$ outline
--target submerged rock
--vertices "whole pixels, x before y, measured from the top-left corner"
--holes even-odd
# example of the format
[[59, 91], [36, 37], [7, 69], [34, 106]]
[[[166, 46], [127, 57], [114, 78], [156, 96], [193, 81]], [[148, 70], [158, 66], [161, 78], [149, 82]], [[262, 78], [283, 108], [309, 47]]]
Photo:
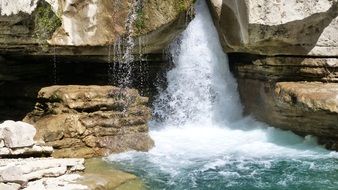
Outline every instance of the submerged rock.
[[313, 0], [301, 1], [293, 0], [276, 2], [268, 0], [210, 0], [210, 7], [213, 13], [214, 21], [218, 29], [223, 47], [226, 52], [241, 52], [268, 55], [305, 55], [328, 56], [336, 56], [338, 53], [338, 36], [336, 34], [338, 30], [338, 2], [335, 0]]
[[37, 134], [36, 139], [45, 141], [48, 145], [53, 146], [55, 150], [52, 156], [59, 157], [86, 157], [103, 156], [115, 152], [121, 152], [129, 150], [146, 151], [150, 149], [154, 144], [149, 135], [147, 123], [151, 116], [150, 110], [147, 106], [148, 99], [139, 95], [137, 90], [129, 89], [122, 89], [111, 86], [52, 86], [41, 89], [38, 96], [39, 101], [36, 105], [35, 110], [27, 115], [24, 121], [33, 124], [37, 129]]
[[95, 158], [97, 159], [92, 159], [86, 160], [85, 168], [86, 166], [85, 172], [82, 176], [77, 182], [87, 186], [91, 189], [99, 189], [108, 190], [112, 189], [125, 190], [146, 190], [145, 186], [139, 178], [134, 175], [122, 171], [116, 170], [110, 163], [106, 162], [99, 158]]

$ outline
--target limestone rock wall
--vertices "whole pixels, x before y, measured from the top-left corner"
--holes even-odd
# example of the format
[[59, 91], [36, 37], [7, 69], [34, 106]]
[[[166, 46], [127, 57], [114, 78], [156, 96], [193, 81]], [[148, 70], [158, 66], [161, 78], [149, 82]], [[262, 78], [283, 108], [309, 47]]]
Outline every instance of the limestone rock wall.
[[155, 0], [84, 0], [31, 0], [17, 1], [3, 0], [0, 5], [0, 53], [38, 54], [41, 55], [49, 54], [76, 55], [106, 55], [109, 53], [107, 47], [130, 35], [134, 37], [134, 52], [139, 54], [140, 48], [145, 53], [161, 52], [186, 26], [188, 14], [192, 6], [193, 0], [169, 0], [165, 1]]
[[338, 114], [335, 109], [338, 105], [337, 98], [338, 66], [338, 0], [309, 0], [305, 1], [293, 0], [209, 0], [209, 7], [212, 13], [224, 51], [230, 54], [230, 65], [238, 83], [238, 90], [246, 112], [259, 120], [280, 128], [293, 131], [302, 135], [313, 135], [318, 137], [321, 143], [326, 144], [328, 148], [337, 149], [338, 140], [337, 135], [338, 124], [337, 122]]
[[54, 147], [53, 157], [87, 157], [104, 156], [109, 154], [131, 150], [146, 151], [153, 147], [153, 142], [148, 133], [148, 128], [147, 123], [151, 116], [150, 110], [147, 106], [148, 99], [139, 95], [137, 90], [127, 89], [122, 89], [111, 86], [52, 86], [41, 89], [38, 96], [39, 101], [33, 111], [27, 115], [24, 121], [33, 124], [37, 129], [36, 140], [44, 140], [49, 145]]
[[244, 55], [230, 54], [230, 60], [233, 72], [237, 79], [239, 93], [247, 114], [254, 116], [258, 120], [263, 121], [275, 127], [293, 131], [301, 135], [312, 135], [318, 137], [320, 143], [325, 144], [328, 148], [338, 150], [338, 114], [337, 110], [338, 106], [338, 85], [337, 81], [338, 73], [338, 58], [292, 57], [271, 57], [252, 55]]
[[241, 52], [266, 55], [302, 55], [325, 56], [336, 56], [338, 53], [338, 36], [336, 35], [338, 28], [338, 2], [335, 0], [311, 0], [307, 1], [289, 0], [274, 1], [266, 0], [210, 0], [209, 3], [214, 17], [214, 21], [218, 28], [222, 44], [226, 52]]

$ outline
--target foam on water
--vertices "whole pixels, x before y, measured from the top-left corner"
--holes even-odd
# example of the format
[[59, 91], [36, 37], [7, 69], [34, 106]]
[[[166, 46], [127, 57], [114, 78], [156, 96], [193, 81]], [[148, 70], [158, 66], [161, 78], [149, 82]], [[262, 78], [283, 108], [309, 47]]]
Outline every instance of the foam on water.
[[[196, 3], [196, 16], [178, 41], [171, 46], [171, 53], [175, 67], [167, 73], [168, 87], [159, 96], [154, 104], [154, 115], [159, 119], [150, 123], [151, 127], [150, 135], [155, 140], [155, 147], [147, 153], [139, 152], [130, 152], [109, 156], [108, 160], [122, 168], [140, 175], [152, 189], [219, 189], [225, 187], [231, 187], [235, 189], [260, 189], [270, 187], [273, 183], [275, 189], [316, 187], [316, 185], [311, 185], [322, 173], [331, 174], [337, 169], [337, 153], [328, 151], [316, 144], [316, 139], [309, 136], [305, 138], [300, 137], [290, 132], [272, 128], [249, 117], [242, 118], [242, 107], [238, 98], [236, 82], [230, 72], [228, 66], [227, 58], [222, 49], [206, 3], [201, 0]], [[328, 187], [334, 187], [338, 182], [325, 178], [330, 181], [324, 184]], [[307, 172], [315, 172], [316, 174], [307, 175]], [[337, 174], [330, 176], [334, 179]]]

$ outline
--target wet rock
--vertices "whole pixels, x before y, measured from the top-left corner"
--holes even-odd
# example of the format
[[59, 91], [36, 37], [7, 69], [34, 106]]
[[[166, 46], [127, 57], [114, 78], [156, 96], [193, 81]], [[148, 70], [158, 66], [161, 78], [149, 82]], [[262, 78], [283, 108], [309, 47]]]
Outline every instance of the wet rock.
[[251, 114], [260, 120], [266, 122], [272, 126], [295, 132], [301, 135], [313, 135], [322, 139], [338, 139], [338, 114], [337, 109], [338, 103], [337, 99], [338, 87], [336, 83], [302, 82], [289, 82], [273, 83], [249, 79], [239, 79], [239, 91], [247, 113]]
[[142, 190], [146, 189], [142, 181], [134, 175], [117, 170], [113, 168], [111, 164], [100, 159], [90, 159], [86, 161], [86, 165], [85, 163], [86, 168], [85, 172], [82, 177], [78, 181], [78, 183], [88, 186], [91, 189], [102, 189], [106, 190], [113, 189], [119, 189], [138, 190]]
[[223, 47], [226, 52], [241, 52], [268, 55], [305, 55], [328, 56], [336, 56], [338, 53], [338, 39], [337, 35], [333, 35], [338, 31], [338, 2], [335, 0], [325, 0], [319, 1], [315, 0], [301, 1], [294, 0], [277, 2], [266, 0], [210, 0], [209, 3], [213, 13], [214, 21], [218, 29]]
[[328, 148], [337, 150], [338, 134], [338, 96], [337, 69], [338, 59], [334, 58], [292, 57], [283, 56], [281, 57], [270, 57], [251, 55], [240, 56], [235, 54], [230, 54], [229, 58], [232, 63], [232, 70], [237, 79], [239, 93], [247, 114], [251, 114], [257, 119], [279, 128], [292, 131], [301, 135], [312, 135], [318, 137], [321, 144], [325, 144]]
[[86, 157], [103, 156], [111, 153], [131, 150], [146, 151], [153, 147], [153, 142], [149, 136], [147, 123], [151, 116], [150, 110], [147, 106], [148, 99], [140, 96], [137, 90], [129, 89], [122, 89], [111, 86], [52, 86], [41, 89], [38, 96], [39, 101], [36, 105], [35, 110], [27, 115], [24, 121], [34, 124], [37, 129], [36, 139], [45, 141], [47, 145], [52, 146], [56, 149], [52, 156], [61, 157]]

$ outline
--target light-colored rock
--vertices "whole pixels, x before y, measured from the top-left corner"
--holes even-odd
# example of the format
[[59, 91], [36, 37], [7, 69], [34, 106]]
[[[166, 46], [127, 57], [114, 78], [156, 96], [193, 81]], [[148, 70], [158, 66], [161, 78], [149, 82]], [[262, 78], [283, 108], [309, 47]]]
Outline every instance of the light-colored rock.
[[18, 148], [10, 151], [10, 155], [50, 155], [53, 151], [53, 147], [49, 146], [43, 146], [35, 145], [31, 147]]
[[211, 0], [210, 5], [214, 18], [215, 23], [218, 28], [223, 47], [228, 52], [243, 52], [268, 55], [305, 55], [328, 56], [336, 56], [338, 53], [338, 36], [336, 34], [338, 30], [338, 4], [337, 0], [315, 0], [301, 1], [295, 0], [281, 1], [259, 0]]
[[[123, 50], [126, 44], [126, 36], [133, 35], [135, 47], [131, 49], [135, 53], [159, 53], [169, 45], [186, 27], [187, 17], [190, 12], [194, 0], [170, 0], [162, 1], [156, 0], [138, 1], [143, 3], [135, 9], [133, 8], [136, 1], [122, 0], [112, 2], [108, 2], [103, 0], [65, 0], [61, 1], [55, 0], [25, 0], [19, 1], [3, 0], [0, 8], [1, 12], [0, 17], [0, 52], [9, 52], [50, 55], [54, 54], [69, 55], [79, 54], [86, 55], [109, 55], [108, 45], [119, 44]], [[60, 47], [54, 46], [65, 46], [68, 48]]]
[[8, 16], [17, 14], [21, 12], [31, 14], [35, 9], [39, 0], [22, 0], [18, 1], [8, 0], [1, 0], [0, 3], [0, 15], [3, 16]]
[[19, 184], [11, 183], [5, 183], [7, 184], [3, 183], [0, 183], [0, 189], [3, 190], [19, 190], [21, 186]]
[[23, 185], [32, 180], [39, 179], [47, 177], [58, 177], [63, 175], [67, 172], [71, 172], [82, 171], [84, 170], [84, 159], [65, 159], [43, 158], [38, 159], [34, 158], [29, 159], [4, 159], [0, 160], [0, 182], [11, 183], [17, 183]]
[[4, 140], [2, 139], [0, 139], [0, 148], [4, 147], [5, 145]]
[[0, 124], [0, 138], [3, 139], [5, 146], [9, 148], [16, 148], [27, 147], [31, 146], [35, 143], [33, 139], [36, 133], [36, 129], [31, 125], [23, 122], [5, 121], [4, 123]]
[[16, 148], [14, 149], [8, 148], [6, 147], [0, 148], [0, 158], [3, 157], [22, 157], [33, 156], [37, 157], [42, 156], [47, 156], [51, 155], [53, 151], [53, 147], [49, 146], [44, 146], [34, 145], [31, 147]]
[[54, 178], [45, 178], [34, 181], [28, 183], [26, 188], [23, 188], [23, 190], [90, 190], [87, 186], [79, 184], [75, 184], [76, 180], [77, 180], [81, 179], [81, 175], [77, 174], [69, 174]]
[[84, 159], [65, 159], [43, 158], [30, 158], [26, 159], [0, 159], [0, 190], [16, 190], [20, 189], [27, 190], [82, 190], [113, 189], [120, 189], [141, 190], [145, 187], [141, 180], [140, 180], [134, 175], [124, 172], [116, 170], [111, 164], [100, 159], [91, 159], [86, 161], [85, 170], [84, 169]]

